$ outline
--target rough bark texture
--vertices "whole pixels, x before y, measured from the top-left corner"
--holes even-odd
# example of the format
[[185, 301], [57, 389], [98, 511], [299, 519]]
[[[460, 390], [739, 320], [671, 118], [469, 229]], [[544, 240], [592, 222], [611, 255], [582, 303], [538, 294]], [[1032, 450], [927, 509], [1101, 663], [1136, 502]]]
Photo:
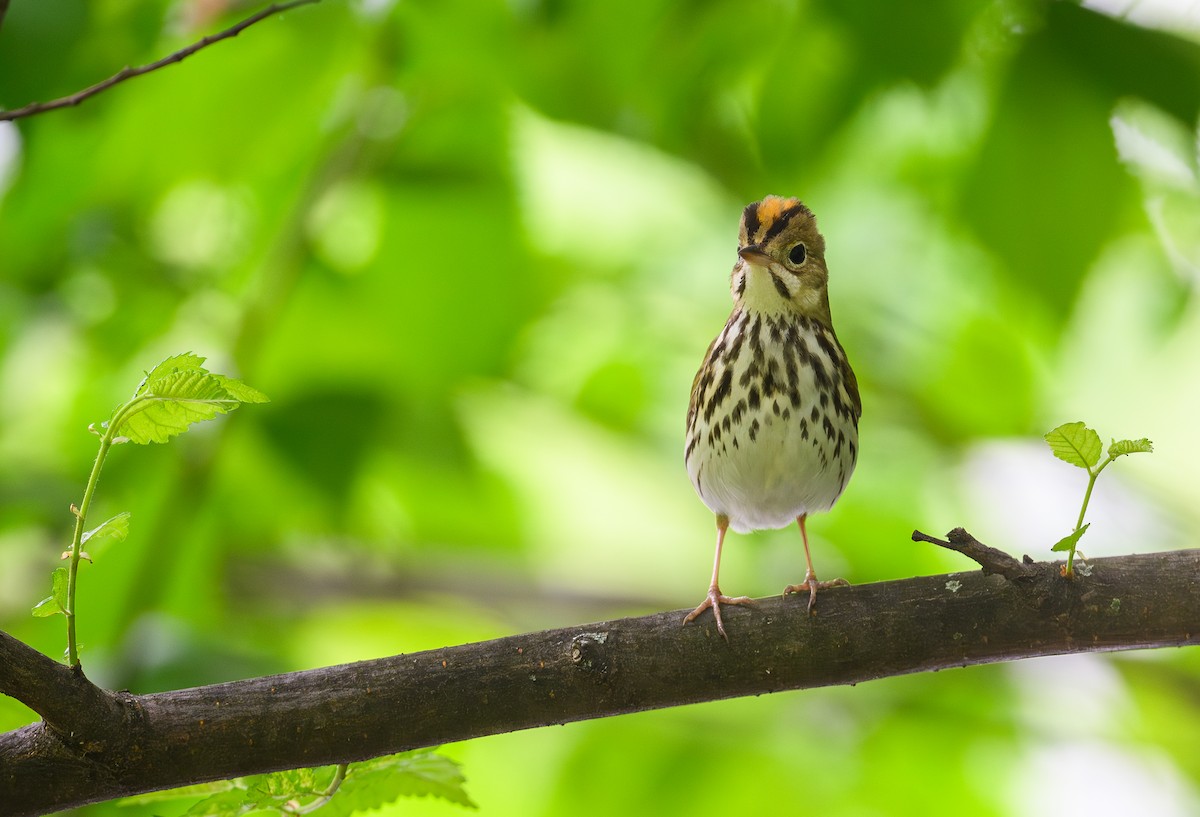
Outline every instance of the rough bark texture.
[[[718, 637], [710, 615], [681, 627], [682, 611], [593, 624], [321, 669], [151, 695], [113, 694], [92, 687], [84, 678], [6, 636], [0, 638], [0, 691], [26, 702], [47, 720], [0, 736], [0, 815], [33, 815], [140, 792], [272, 770], [352, 761], [496, 733], [717, 699], [870, 680], [894, 675], [1053, 654], [1188, 645], [1200, 642], [1200, 550], [1092, 560], [1090, 575], [1064, 580], [1056, 563], [1021, 563], [999, 553], [978, 555], [984, 570], [824, 590], [814, 616], [806, 616], [804, 599], [763, 599], [754, 609], [726, 608], [729, 643]], [[916, 536], [961, 551], [969, 534], [947, 542]]]

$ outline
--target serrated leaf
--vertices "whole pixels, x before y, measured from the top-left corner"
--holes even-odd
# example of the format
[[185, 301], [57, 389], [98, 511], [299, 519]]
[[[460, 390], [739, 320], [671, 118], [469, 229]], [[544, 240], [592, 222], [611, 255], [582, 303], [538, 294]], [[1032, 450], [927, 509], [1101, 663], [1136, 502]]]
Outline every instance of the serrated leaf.
[[435, 752], [418, 751], [379, 758], [351, 766], [345, 780], [335, 796], [321, 810], [322, 817], [346, 817], [356, 812], [379, 808], [405, 796], [411, 797], [422, 796], [436, 797], [469, 808], [477, 808], [464, 789], [465, 780], [457, 763]]
[[1079, 540], [1091, 524], [1090, 522], [1085, 524], [1077, 530], [1059, 540], [1050, 550], [1056, 552], [1073, 551], [1076, 547]]
[[241, 403], [230, 396], [215, 379], [195, 372], [177, 372], [153, 382], [150, 390], [137, 398], [134, 408], [125, 414], [115, 430], [135, 443], [166, 442], [171, 438], [186, 431], [194, 423], [211, 419], [236, 407]]
[[163, 360], [145, 375], [132, 396], [137, 397], [145, 393], [151, 382], [173, 372], [192, 371], [204, 371], [203, 364], [206, 358], [190, 353], [185, 353], [171, 356]]
[[58, 567], [52, 573], [52, 594], [37, 604], [32, 611], [33, 616], [45, 617], [66, 612], [67, 606], [68, 569], [64, 567]]
[[324, 790], [324, 786], [318, 786], [316, 780], [316, 770], [311, 768], [303, 768], [253, 776], [243, 779], [243, 784], [252, 797], [261, 805], [268, 806], [276, 801], [283, 802], [296, 797], [311, 796]]
[[1081, 421], [1063, 424], [1043, 436], [1056, 457], [1078, 467], [1088, 469], [1098, 464], [1103, 448], [1099, 435]]
[[[463, 789], [464, 779], [457, 763], [427, 749], [353, 764], [337, 793], [319, 810], [321, 817], [346, 817], [357, 812], [381, 807], [403, 796], [433, 796], [470, 808], [477, 808]], [[189, 795], [212, 794], [185, 811], [182, 817], [238, 817], [259, 812], [282, 815], [292, 813], [297, 803], [304, 804], [315, 801], [328, 788], [330, 769], [299, 769], [252, 776], [128, 799], [122, 803], [134, 804]]]
[[218, 378], [226, 392], [234, 398], [243, 403], [265, 403], [270, 401], [266, 395], [241, 381], [234, 378], [213, 374], [212, 377]]
[[238, 380], [209, 372], [201, 365], [204, 359], [191, 353], [168, 358], [149, 372], [138, 387], [133, 398], [114, 412], [111, 431], [137, 444], [163, 443], [184, 432], [194, 423], [210, 419], [233, 410], [245, 402], [261, 403], [269, 400], [265, 395]]
[[183, 813], [183, 817], [236, 817], [258, 808], [255, 804], [246, 802], [246, 791], [240, 788], [234, 788], [211, 796], [199, 801]]
[[328, 783], [318, 783], [318, 769], [303, 768], [240, 778], [230, 782], [231, 790], [209, 798], [196, 804], [186, 813], [184, 817], [234, 817], [256, 813], [283, 815], [295, 813], [296, 804], [307, 804], [324, 795]]
[[1136, 440], [1128, 440], [1112, 441], [1108, 449], [1108, 456], [1115, 459], [1117, 457], [1134, 453], [1153, 453], [1153, 444], [1148, 438], [1141, 438]]

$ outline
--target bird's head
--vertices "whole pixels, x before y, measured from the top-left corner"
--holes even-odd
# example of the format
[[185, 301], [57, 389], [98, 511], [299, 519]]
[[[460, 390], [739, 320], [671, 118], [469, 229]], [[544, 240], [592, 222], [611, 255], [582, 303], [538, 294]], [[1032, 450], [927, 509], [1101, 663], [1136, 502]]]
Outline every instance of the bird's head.
[[827, 292], [828, 272], [825, 262], [825, 243], [812, 212], [797, 199], [774, 196], [767, 197], [744, 208], [739, 232], [738, 259], [732, 272], [731, 289], [735, 302], [751, 310], [776, 313], [792, 310], [831, 325]]

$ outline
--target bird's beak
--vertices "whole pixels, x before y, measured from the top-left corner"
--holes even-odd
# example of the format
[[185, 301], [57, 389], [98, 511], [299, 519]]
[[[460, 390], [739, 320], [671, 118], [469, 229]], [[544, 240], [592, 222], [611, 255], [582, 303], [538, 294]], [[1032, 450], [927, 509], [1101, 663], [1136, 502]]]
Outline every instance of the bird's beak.
[[740, 248], [738, 251], [739, 256], [744, 260], [756, 265], [764, 267], [771, 263], [771, 259], [765, 252], [761, 245], [753, 244]]

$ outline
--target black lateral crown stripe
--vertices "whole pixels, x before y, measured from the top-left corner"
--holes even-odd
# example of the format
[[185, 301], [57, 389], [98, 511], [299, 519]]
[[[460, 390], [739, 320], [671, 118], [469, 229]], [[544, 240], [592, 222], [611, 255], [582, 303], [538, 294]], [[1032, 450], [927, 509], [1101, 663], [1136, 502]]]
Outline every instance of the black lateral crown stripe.
[[758, 216], [759, 201], [745, 207], [743, 215], [743, 219], [746, 231], [746, 240], [749, 245], [755, 243], [754, 238], [760, 227], [760, 222]]
[[783, 231], [791, 220], [797, 215], [809, 212], [805, 206], [801, 203], [797, 202], [779, 215], [779, 217], [769, 226], [760, 243], [764, 243], [768, 242]]

